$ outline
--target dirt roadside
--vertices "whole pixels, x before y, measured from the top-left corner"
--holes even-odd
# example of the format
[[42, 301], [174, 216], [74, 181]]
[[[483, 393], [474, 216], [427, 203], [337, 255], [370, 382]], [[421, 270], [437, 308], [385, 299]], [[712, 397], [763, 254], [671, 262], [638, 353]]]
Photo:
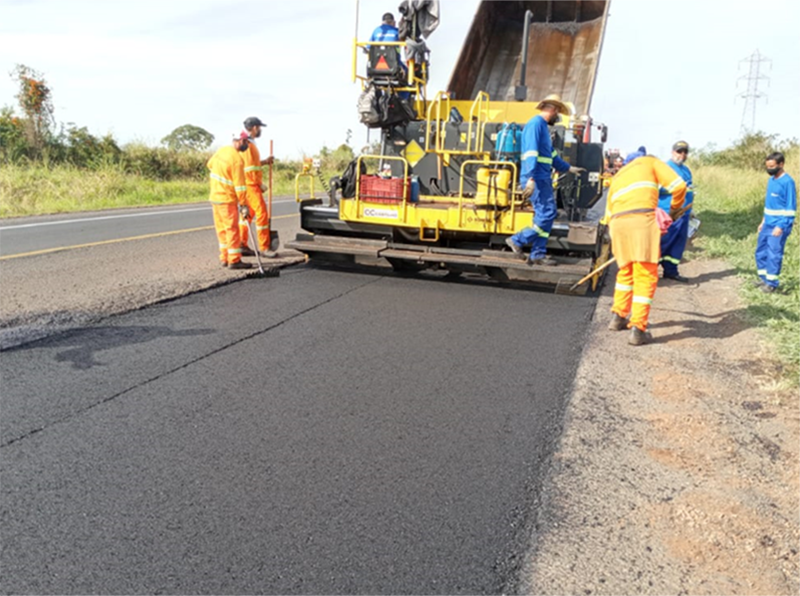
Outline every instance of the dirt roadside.
[[607, 331], [613, 283], [608, 283], [596, 311], [565, 418], [563, 434], [546, 481], [537, 515], [533, 549], [524, 574], [522, 592], [534, 594], [797, 594], [800, 590], [800, 395], [776, 382], [781, 368], [757, 330], [747, 325], [737, 289], [742, 282], [722, 261], [698, 260], [682, 265], [682, 273], [692, 278], [692, 284], [660, 283], [651, 316], [652, 345], [629, 347], [626, 333]]

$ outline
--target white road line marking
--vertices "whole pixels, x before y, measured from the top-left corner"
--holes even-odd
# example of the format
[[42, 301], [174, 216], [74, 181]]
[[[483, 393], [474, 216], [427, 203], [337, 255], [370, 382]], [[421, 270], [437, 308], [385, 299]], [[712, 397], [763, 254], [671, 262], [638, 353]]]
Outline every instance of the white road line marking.
[[[174, 210], [127, 214], [102, 216], [86, 218], [73, 219], [15, 225], [0, 227], [0, 231], [12, 230], [53, 225], [58, 225], [116, 219], [136, 217], [176, 214], [207, 210], [211, 210], [210, 204], [207, 206]], [[273, 201], [273, 205], [279, 203], [295, 202], [294, 199], [285, 199], [283, 200]]]

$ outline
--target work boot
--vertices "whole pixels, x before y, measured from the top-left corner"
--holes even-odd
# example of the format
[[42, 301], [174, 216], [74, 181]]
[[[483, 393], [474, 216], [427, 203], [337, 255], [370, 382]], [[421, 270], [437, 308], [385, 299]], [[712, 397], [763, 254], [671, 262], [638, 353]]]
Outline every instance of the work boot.
[[228, 264], [228, 268], [236, 270], [237, 269], [250, 269], [254, 266], [250, 263], [242, 262], [243, 261], [239, 261], [237, 262]]
[[759, 289], [763, 286], [766, 285], [764, 281], [764, 280], [759, 277], [751, 282], [751, 286], [754, 288]]
[[612, 317], [607, 328], [612, 331], [620, 331], [626, 329], [628, 324], [628, 320], [621, 316], [616, 313], [612, 313]]
[[255, 255], [254, 251], [247, 246], [241, 246], [241, 255], [244, 256], [253, 256]]
[[280, 247], [280, 240], [278, 236], [276, 235], [275, 237], [271, 238], [269, 249], [269, 251], [276, 252], [277, 252]]
[[631, 329], [631, 334], [628, 341], [630, 345], [638, 346], [647, 343], [651, 339], [651, 335], [647, 332], [643, 331], [637, 327], [633, 326]]
[[223, 268], [227, 268], [228, 267], [228, 263], [224, 261], [221, 261], [220, 264]]
[[773, 293], [777, 291], [777, 286], [773, 286], [765, 283], [761, 286], [761, 291], [764, 293]]
[[259, 255], [264, 258], [268, 258], [270, 259], [278, 257], [278, 253], [274, 250], [270, 249], [271, 250], [264, 250], [259, 252]]
[[505, 241], [506, 245], [513, 251], [515, 255], [521, 259], [525, 258], [523, 251], [521, 247], [515, 243], [511, 237], [507, 237]]
[[554, 259], [545, 255], [545, 256], [535, 258], [531, 258], [527, 263], [531, 265], [550, 266], [555, 266], [559, 263]]
[[682, 283], [688, 283], [689, 281], [688, 277], [683, 276], [678, 273], [674, 273], [676, 274], [664, 274], [663, 277], [665, 279], [669, 279]]

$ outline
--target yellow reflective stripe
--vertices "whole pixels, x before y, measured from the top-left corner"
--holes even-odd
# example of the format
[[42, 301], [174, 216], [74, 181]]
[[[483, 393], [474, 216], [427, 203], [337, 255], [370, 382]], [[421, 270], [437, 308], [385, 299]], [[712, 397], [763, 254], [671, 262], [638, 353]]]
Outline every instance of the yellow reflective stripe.
[[621, 196], [630, 192], [637, 190], [641, 188], [647, 188], [658, 189], [659, 185], [655, 182], [644, 181], [631, 184], [623, 188], [618, 191], [611, 197], [611, 202], [617, 199]]
[[241, 254], [242, 253], [242, 249], [240, 248], [228, 248], [228, 251], [227, 251], [229, 255], [237, 254]]
[[617, 290], [623, 292], [631, 292], [633, 291], [633, 287], [634, 286], [617, 283], [615, 286], [615, 290]]
[[660, 261], [666, 261], [673, 264], [678, 265], [681, 263], [680, 259], [677, 259], [670, 256], [663, 256]]
[[640, 296], [633, 295], [633, 303], [636, 303], [648, 305], [652, 305], [653, 300], [654, 299]]
[[766, 276], [767, 274], [767, 273], [766, 269], [760, 269], [756, 271], [758, 275], [762, 275]]
[[540, 237], [545, 238], [549, 238], [549, 232], [546, 232], [539, 227], [538, 225], [534, 224], [533, 229]]
[[211, 174], [210, 172], [210, 178], [211, 178], [229, 186], [234, 186], [234, 185], [233, 181], [227, 179], [212, 172]]
[[557, 152], [558, 151], [554, 150], [553, 149], [551, 157], [555, 157], [557, 156]]
[[677, 177], [674, 181], [667, 186], [666, 189], [668, 192], [672, 192], [676, 188], [683, 182], [684, 182], [682, 178], [681, 177]]
[[532, 150], [533, 151], [528, 151], [522, 154], [522, 160], [524, 160], [533, 157], [538, 157], [539, 154], [538, 151]]
[[554, 163], [552, 158], [541, 157], [537, 157], [537, 162], [539, 163], [550, 164]]
[[254, 171], [261, 170], [261, 167], [259, 166], [247, 166], [249, 167], [245, 167], [244, 170], [246, 172], [250, 172]]
[[235, 186], [235, 191], [238, 192], [245, 192], [247, 187], [245, 186]]
[[765, 276], [767, 280], [774, 281], [778, 281], [779, 279], [779, 275], [766, 274]]
[[795, 210], [783, 210], [771, 209], [765, 208], [764, 211], [765, 215], [778, 216], [793, 217], [797, 214]]

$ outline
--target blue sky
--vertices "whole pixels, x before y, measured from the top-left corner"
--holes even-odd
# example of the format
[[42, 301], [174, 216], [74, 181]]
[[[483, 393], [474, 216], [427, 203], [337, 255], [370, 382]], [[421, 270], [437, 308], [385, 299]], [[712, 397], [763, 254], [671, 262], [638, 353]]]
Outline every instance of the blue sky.
[[[355, 106], [360, 88], [351, 82], [351, 43], [355, 29], [355, 0], [307, 0], [288, 2], [273, 0], [138, 0], [134, 2], [100, 0], [0, 0], [0, 105], [15, 105], [15, 83], [8, 74], [20, 62], [43, 73], [53, 90], [57, 121], [86, 126], [94, 134], [112, 133], [120, 142], [143, 141], [153, 145], [177, 126], [190, 123], [208, 129], [221, 143], [251, 114], [268, 122], [263, 139], [273, 138], [277, 156], [292, 159], [315, 153], [323, 144], [334, 147], [345, 141], [348, 128], [353, 130], [353, 147], [366, 142], [366, 129], [358, 123]], [[800, 2], [780, 0], [758, 4], [741, 1], [685, 0], [613, 0], [593, 100], [593, 117], [609, 124], [609, 145], [627, 151], [643, 143], [654, 153], [667, 157], [671, 143], [679, 137], [696, 146], [726, 146], [739, 135], [744, 102], [735, 96], [746, 88], [736, 79], [748, 73], [740, 61], [757, 50], [772, 60], [769, 85], [761, 88], [769, 97], [757, 104], [756, 128], [788, 138], [800, 135]], [[431, 37], [432, 75], [428, 94], [445, 87], [479, 1], [475, 0], [441, 0], [442, 24]], [[366, 39], [387, 9], [396, 13], [396, 2], [360, 1], [359, 38]]]

